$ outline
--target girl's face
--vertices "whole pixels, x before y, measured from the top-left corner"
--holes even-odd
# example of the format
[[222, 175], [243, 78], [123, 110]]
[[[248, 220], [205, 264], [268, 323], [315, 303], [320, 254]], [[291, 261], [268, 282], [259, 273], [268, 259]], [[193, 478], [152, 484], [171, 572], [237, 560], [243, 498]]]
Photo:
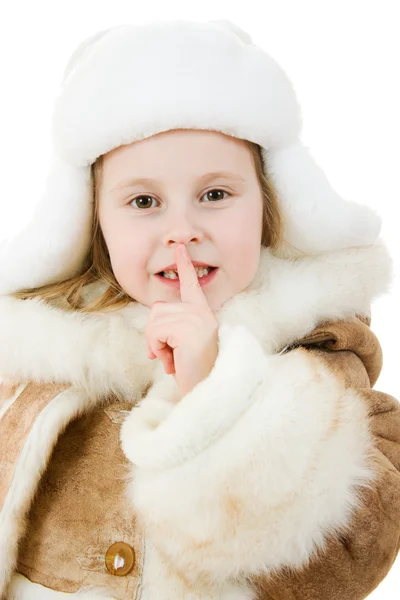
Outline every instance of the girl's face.
[[212, 312], [216, 312], [227, 300], [246, 288], [256, 273], [260, 258], [263, 208], [261, 191], [250, 151], [241, 140], [213, 131], [180, 129], [164, 132], [113, 150], [104, 156], [103, 173], [99, 194], [99, 214], [100, 224], [109, 252], [114, 275], [123, 290], [132, 298], [149, 307], [156, 301], [177, 302], [181, 301], [179, 288], [156, 275], [175, 262], [174, 252], [177, 244], [184, 243], [192, 260], [218, 267], [214, 277], [202, 287]]

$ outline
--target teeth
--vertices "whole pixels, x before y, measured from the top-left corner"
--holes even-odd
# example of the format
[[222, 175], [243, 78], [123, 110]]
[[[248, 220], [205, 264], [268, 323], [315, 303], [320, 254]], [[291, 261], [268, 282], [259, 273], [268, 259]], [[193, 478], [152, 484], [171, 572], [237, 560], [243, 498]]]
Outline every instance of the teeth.
[[163, 274], [164, 277], [171, 279], [178, 279], [178, 276], [176, 272], [174, 271], [164, 271]]
[[195, 269], [199, 278], [200, 278], [206, 275], [210, 272], [211, 268], [209, 267], [195, 267]]
[[[197, 271], [198, 278], [200, 278], [206, 275], [210, 272], [211, 268], [209, 267], [206, 268], [202, 267], [195, 267], [196, 273]], [[163, 272], [163, 276], [170, 279], [178, 279], [178, 275], [176, 271], [172, 270], [168, 270], [170, 271], [165, 271]]]

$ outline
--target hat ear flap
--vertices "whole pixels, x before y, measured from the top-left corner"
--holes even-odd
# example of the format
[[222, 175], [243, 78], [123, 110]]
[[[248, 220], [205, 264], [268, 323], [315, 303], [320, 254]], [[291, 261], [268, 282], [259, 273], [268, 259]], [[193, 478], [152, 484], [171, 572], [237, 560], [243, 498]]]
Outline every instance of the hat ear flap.
[[[268, 151], [263, 147], [263, 155], [268, 177], [271, 179], [277, 191], [279, 203], [284, 223], [284, 239], [289, 240], [293, 247], [285, 244], [275, 254], [283, 258], [292, 258], [303, 253], [313, 255], [345, 248], [376, 244], [382, 225], [382, 220], [379, 214], [369, 207], [343, 198], [332, 188], [324, 172], [316, 163], [306, 147], [299, 141], [285, 148]], [[300, 249], [300, 254], [295, 252], [295, 248]]]
[[78, 274], [86, 257], [91, 241], [93, 213], [93, 194], [90, 167], [72, 167], [57, 157], [52, 163], [48, 176], [44, 194], [36, 207], [32, 217], [23, 230], [14, 237], [0, 243], [0, 295], [10, 294], [22, 289], [32, 288], [63, 280]]

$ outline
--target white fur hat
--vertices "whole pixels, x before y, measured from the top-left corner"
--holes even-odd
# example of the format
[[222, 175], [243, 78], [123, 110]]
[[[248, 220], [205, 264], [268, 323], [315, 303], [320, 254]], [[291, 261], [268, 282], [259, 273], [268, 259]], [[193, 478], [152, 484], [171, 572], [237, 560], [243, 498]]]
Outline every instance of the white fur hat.
[[66, 68], [60, 92], [55, 102], [52, 124], [54, 155], [45, 193], [29, 225], [19, 235], [0, 246], [0, 294], [7, 294], [23, 288], [36, 287], [72, 276], [80, 272], [89, 249], [93, 211], [90, 166], [99, 156], [115, 148], [171, 129], [184, 128], [213, 130], [257, 143], [263, 148], [266, 167], [277, 191], [284, 222], [284, 241], [275, 254], [283, 258], [297, 257], [290, 243], [306, 254], [317, 254], [342, 248], [375, 244], [380, 232], [382, 219], [371, 208], [342, 199], [332, 188], [322, 170], [318, 167], [301, 141], [301, 112], [292, 84], [278, 63], [262, 49], [253, 44], [250, 36], [231, 22], [223, 20], [201, 23], [180, 21], [159, 21], [143, 25], [126, 24], [99, 32], [81, 43], [73, 53]]

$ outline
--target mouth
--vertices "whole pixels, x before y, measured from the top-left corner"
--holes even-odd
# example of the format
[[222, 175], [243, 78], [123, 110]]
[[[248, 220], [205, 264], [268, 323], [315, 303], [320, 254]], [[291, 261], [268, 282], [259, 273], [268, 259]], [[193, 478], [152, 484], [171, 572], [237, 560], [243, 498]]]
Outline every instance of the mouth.
[[[198, 277], [199, 284], [202, 286], [207, 284], [213, 280], [217, 273], [218, 269], [217, 267], [209, 267], [205, 268], [201, 267], [195, 267]], [[154, 275], [161, 281], [166, 284], [175, 287], [180, 287], [180, 283], [179, 278], [177, 271], [163, 271]]]

